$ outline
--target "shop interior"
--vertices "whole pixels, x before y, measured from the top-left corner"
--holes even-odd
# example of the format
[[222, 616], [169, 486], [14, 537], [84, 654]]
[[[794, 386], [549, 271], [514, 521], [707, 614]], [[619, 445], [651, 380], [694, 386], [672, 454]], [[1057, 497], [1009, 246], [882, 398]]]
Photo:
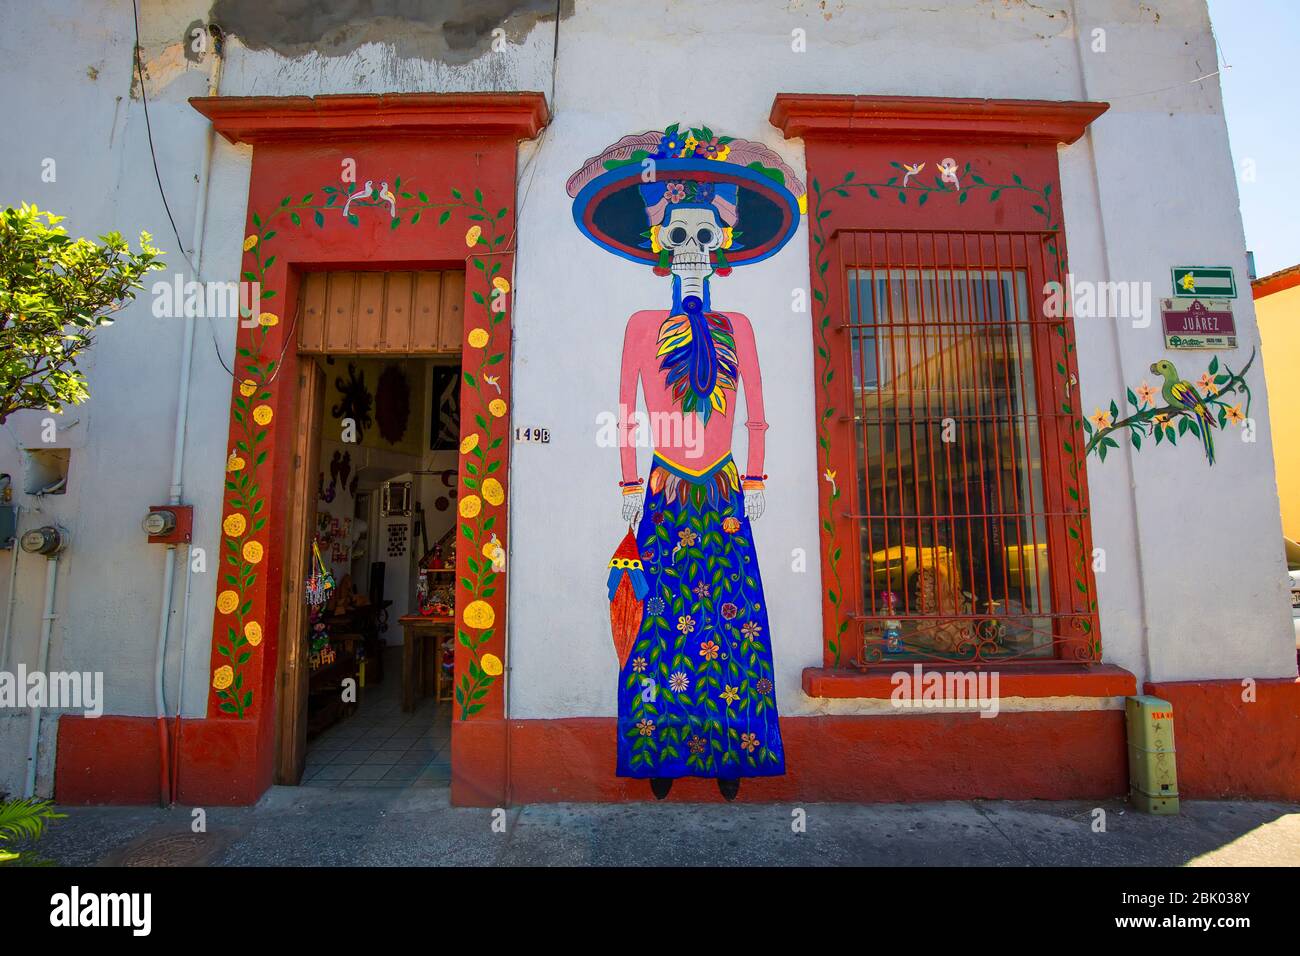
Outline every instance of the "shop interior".
[[426, 779], [432, 785], [441, 784], [449, 748], [455, 608], [455, 526], [459, 429], [459, 364], [439, 359], [333, 355], [310, 357], [326, 374], [320, 421], [315, 510], [306, 581], [307, 612], [304, 633], [308, 666], [306, 767], [301, 783], [313, 786], [410, 786]]

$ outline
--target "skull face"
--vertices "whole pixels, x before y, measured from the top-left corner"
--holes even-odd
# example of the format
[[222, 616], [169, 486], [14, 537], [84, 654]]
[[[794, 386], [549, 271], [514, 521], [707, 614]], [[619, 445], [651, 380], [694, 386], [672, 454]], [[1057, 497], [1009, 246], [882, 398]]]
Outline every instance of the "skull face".
[[703, 279], [713, 272], [712, 253], [722, 244], [723, 232], [712, 210], [692, 208], [678, 208], [673, 210], [668, 220], [661, 225], [656, 238], [660, 246], [671, 253], [671, 271], [684, 279]]

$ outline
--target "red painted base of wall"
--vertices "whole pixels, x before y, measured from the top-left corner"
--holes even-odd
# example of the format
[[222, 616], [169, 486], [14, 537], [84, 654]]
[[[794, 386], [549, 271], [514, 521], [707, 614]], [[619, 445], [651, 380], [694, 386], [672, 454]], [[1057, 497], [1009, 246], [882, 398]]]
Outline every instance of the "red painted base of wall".
[[[94, 719], [65, 715], [59, 721], [54, 799], [61, 804], [157, 804], [160, 798], [159, 743], [156, 719], [145, 717], [106, 716]], [[271, 783], [265, 762], [257, 759], [257, 725], [253, 722], [202, 719], [183, 721], [178, 801], [188, 805], [244, 805], [254, 803]]]
[[[1008, 713], [989, 720], [970, 714], [898, 716], [832, 716], [781, 719], [788, 771], [784, 776], [744, 780], [740, 799], [777, 802], [804, 801], [901, 802], [977, 798], [1028, 799], [1104, 798], [1123, 795], [1128, 789], [1123, 713], [1116, 711]], [[560, 720], [478, 721], [459, 723], [453, 736], [452, 804], [474, 806], [566, 801], [613, 802], [653, 799], [646, 781], [615, 777], [615, 721], [611, 718], [577, 718]], [[676, 782], [669, 799], [694, 802], [722, 800], [714, 780], [691, 778]]]
[[1300, 801], [1300, 679], [1259, 679], [1255, 686], [1255, 702], [1242, 701], [1243, 685], [1239, 680], [1146, 683], [1145, 692], [1172, 702], [1174, 714], [1174, 734], [1179, 792], [1182, 797], [1217, 798], [1238, 797]]

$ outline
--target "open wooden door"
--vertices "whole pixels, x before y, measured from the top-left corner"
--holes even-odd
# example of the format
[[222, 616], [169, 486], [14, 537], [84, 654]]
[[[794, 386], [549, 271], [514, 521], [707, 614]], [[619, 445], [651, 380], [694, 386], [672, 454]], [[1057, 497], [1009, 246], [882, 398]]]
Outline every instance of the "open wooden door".
[[299, 364], [296, 435], [290, 493], [290, 515], [285, 545], [285, 569], [276, 681], [277, 703], [275, 784], [297, 785], [305, 766], [309, 669], [307, 661], [305, 583], [309, 567], [316, 501], [315, 477], [319, 466], [319, 436], [326, 380], [324, 371], [314, 359], [305, 358]]

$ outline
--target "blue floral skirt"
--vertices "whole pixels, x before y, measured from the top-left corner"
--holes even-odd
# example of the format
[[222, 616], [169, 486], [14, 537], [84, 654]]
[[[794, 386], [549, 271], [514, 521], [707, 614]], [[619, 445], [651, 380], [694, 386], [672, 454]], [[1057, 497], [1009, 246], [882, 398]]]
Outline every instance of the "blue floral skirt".
[[649, 588], [640, 631], [618, 683], [618, 775], [638, 778], [691, 776], [733, 778], [784, 774], [784, 759], [775, 694], [772, 655], [764, 593], [736, 467], [730, 455], [700, 474], [683, 469], [656, 455], [647, 484], [645, 510], [636, 536]]

